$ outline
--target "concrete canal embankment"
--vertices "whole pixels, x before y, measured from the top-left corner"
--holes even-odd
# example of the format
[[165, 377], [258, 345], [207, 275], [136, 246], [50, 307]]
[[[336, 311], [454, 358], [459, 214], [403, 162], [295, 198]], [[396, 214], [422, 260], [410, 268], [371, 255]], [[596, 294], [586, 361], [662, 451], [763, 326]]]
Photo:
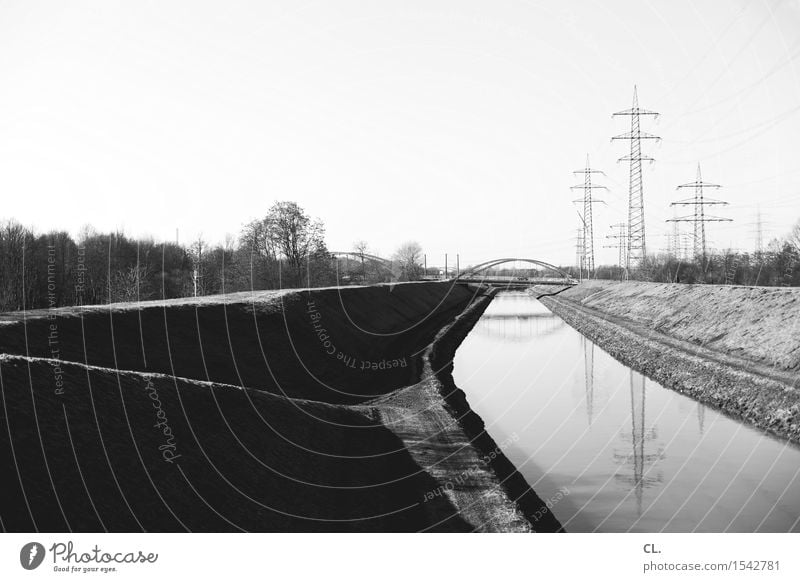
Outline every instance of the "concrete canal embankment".
[[0, 377], [6, 437], [0, 443], [3, 526], [10, 531], [515, 531], [554, 531], [560, 527], [555, 520], [530, 520], [544, 506], [484, 431], [450, 378], [451, 355], [492, 298], [479, 286], [419, 283], [372, 287], [247, 293], [216, 297], [6, 314], [0, 316]]
[[540, 300], [550, 309], [621, 362], [667, 387], [683, 393], [778, 436], [800, 443], [800, 289], [625, 282], [591, 281]]

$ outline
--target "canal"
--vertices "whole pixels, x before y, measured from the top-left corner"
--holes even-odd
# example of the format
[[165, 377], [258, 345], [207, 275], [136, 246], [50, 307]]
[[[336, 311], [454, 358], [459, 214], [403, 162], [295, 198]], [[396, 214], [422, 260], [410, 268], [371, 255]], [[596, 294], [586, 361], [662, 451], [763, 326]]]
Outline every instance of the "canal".
[[551, 503], [555, 514], [569, 532], [624, 531], [782, 532], [800, 531], [800, 449], [743, 424], [678, 393], [665, 388], [621, 364], [568, 325], [528, 293], [502, 293], [496, 297], [456, 353], [453, 375], [456, 385], [464, 391], [473, 410], [483, 418], [488, 431], [542, 499]]

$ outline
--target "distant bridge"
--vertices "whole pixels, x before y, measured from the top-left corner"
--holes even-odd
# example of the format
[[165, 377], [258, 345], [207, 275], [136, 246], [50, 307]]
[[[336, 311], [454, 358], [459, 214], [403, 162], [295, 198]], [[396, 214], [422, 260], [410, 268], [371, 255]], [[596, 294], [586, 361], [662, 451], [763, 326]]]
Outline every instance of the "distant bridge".
[[[536, 259], [520, 258], [502, 258], [488, 261], [468, 268], [456, 276], [455, 280], [461, 282], [472, 282], [504, 287], [523, 288], [539, 285], [572, 286], [579, 282], [567, 273], [553, 265]], [[508, 276], [488, 275], [484, 272], [504, 264], [514, 262], [522, 262], [531, 264], [559, 275], [554, 277], [516, 277]]]
[[344, 251], [332, 251], [328, 253], [333, 257], [359, 261], [370, 262], [379, 264], [381, 266], [391, 270], [393, 265], [392, 261], [387, 259], [366, 253]]
[[[466, 283], [475, 283], [512, 288], [526, 288], [537, 285], [570, 286], [578, 284], [577, 280], [561, 269], [551, 264], [536, 259], [520, 258], [502, 258], [488, 261], [467, 268], [453, 277], [449, 273], [444, 276], [425, 275], [422, 280], [448, 280]], [[531, 264], [553, 273], [558, 276], [544, 277], [521, 277], [494, 275], [488, 275], [484, 272], [504, 264], [514, 262], [522, 262]], [[366, 253], [334, 251], [330, 255], [336, 258], [368, 263], [376, 266], [386, 274], [396, 277], [399, 272], [399, 264], [391, 260]]]
[[[364, 271], [361, 275], [366, 278], [366, 268], [369, 267], [372, 272], [377, 274], [379, 278], [390, 281], [396, 279], [398, 275], [399, 266], [392, 261], [378, 256], [366, 253], [343, 251], [332, 251], [328, 253], [335, 259], [342, 259], [362, 264], [364, 267]], [[346, 275], [343, 279], [348, 280], [350, 275]]]

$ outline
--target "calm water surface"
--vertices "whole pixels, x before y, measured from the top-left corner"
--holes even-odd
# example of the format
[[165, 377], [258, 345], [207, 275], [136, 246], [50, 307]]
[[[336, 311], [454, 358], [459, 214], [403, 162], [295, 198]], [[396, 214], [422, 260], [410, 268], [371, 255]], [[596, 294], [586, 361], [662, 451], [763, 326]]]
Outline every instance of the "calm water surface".
[[454, 362], [454, 382], [465, 391], [472, 407], [484, 420], [489, 432], [543, 500], [553, 500], [555, 514], [569, 531], [762, 531], [777, 532], [800, 531], [800, 449], [744, 425], [648, 379], [617, 362], [526, 293], [503, 293], [496, 298], [460, 347]]

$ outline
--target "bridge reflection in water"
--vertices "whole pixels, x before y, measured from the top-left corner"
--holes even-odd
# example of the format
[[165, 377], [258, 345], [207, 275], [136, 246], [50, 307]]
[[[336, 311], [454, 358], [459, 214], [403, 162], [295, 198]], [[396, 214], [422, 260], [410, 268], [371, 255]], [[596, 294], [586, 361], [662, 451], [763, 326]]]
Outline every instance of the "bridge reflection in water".
[[[497, 297], [456, 353], [453, 376], [497, 443], [505, 442], [504, 451], [543, 499], [559, 499], [554, 514], [572, 531], [800, 531], [800, 449], [771, 438], [675, 392], [666, 389], [619, 363], [546, 309], [527, 293], [504, 293]], [[570, 491], [568, 496], [558, 495], [560, 487]]]
[[562, 319], [550, 313], [545, 314], [506, 315], [500, 314], [485, 314], [475, 327], [474, 332], [485, 336], [497, 338], [503, 341], [514, 342], [523, 342], [532, 341], [536, 338], [553, 332], [567, 324]]

